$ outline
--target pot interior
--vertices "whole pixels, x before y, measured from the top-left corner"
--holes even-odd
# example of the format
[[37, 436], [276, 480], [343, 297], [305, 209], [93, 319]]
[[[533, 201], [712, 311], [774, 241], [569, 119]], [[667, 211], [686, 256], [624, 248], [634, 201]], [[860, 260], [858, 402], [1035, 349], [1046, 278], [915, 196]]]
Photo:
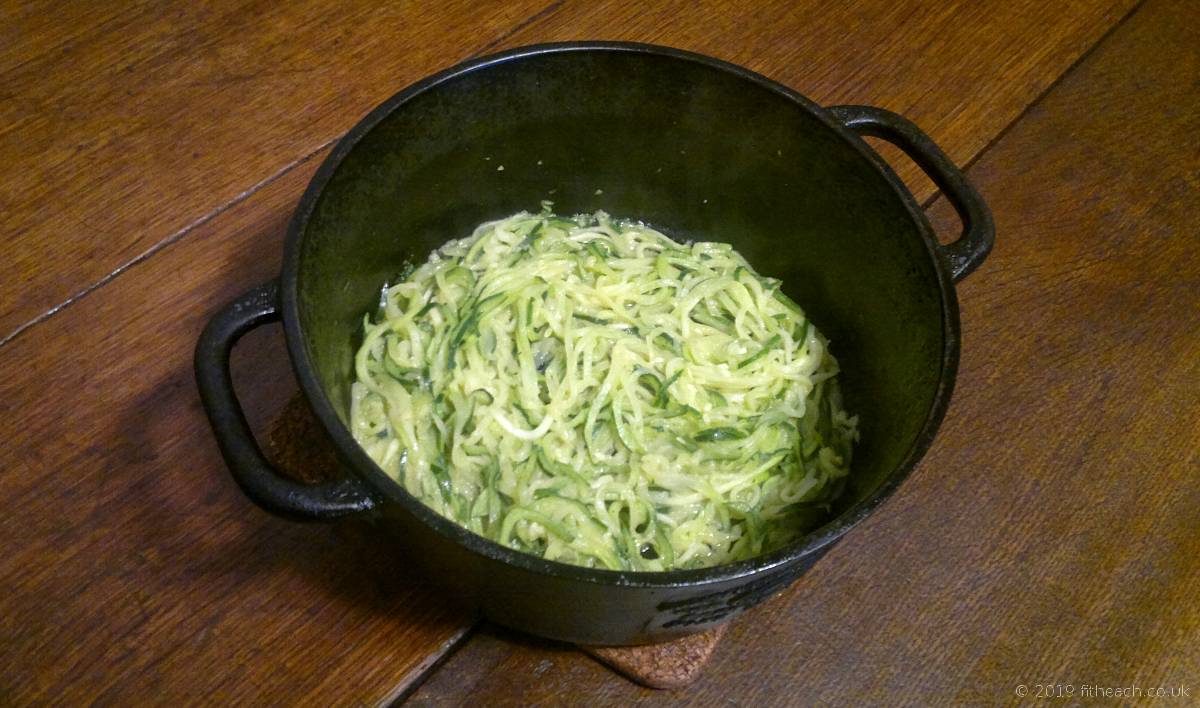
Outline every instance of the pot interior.
[[861, 435], [841, 509], [861, 499], [895, 473], [921, 433], [941, 379], [945, 332], [939, 280], [920, 226], [881, 170], [811, 111], [768, 86], [717, 66], [672, 55], [596, 48], [523, 55], [458, 73], [410, 97], [362, 136], [331, 173], [295, 239], [298, 317], [315, 374], [343, 421], [347, 418], [353, 354], [360, 339], [363, 314], [374, 309], [382, 282], [393, 281], [406, 261], [418, 263], [446, 240], [468, 235], [477, 224], [522, 210], [536, 211], [548, 199], [560, 215], [602, 209], [616, 216], [640, 219], [678, 239], [729, 241], [764, 275], [775, 276], [832, 342], [848, 410], [859, 415]]

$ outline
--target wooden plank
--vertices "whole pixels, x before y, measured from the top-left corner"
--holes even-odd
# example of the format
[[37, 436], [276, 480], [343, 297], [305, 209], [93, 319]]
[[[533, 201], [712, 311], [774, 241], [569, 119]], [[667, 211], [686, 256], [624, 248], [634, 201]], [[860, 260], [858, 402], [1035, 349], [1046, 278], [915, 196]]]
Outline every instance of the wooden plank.
[[[239, 143], [241, 151], [226, 147], [203, 171], [177, 165], [192, 180], [251, 175], [268, 186], [210, 218], [190, 233], [0, 348], [0, 439], [5, 439], [2, 530], [16, 543], [0, 563], [0, 577], [10, 592], [0, 599], [0, 665], [9, 668], [0, 679], [0, 694], [17, 700], [40, 696], [71, 702], [98, 695], [113, 702], [142, 698], [243, 701], [377, 702], [391, 696], [460, 634], [465, 622], [422, 594], [402, 568], [377, 561], [386, 551], [352, 526], [297, 526], [268, 519], [247, 504], [230, 484], [203, 422], [191, 383], [189, 353], [202, 323], [218, 304], [278, 269], [279, 233], [315, 161], [272, 177], [237, 166], [293, 149], [292, 142], [267, 149]], [[1069, 49], [1049, 34], [1026, 40], [1027, 26], [978, 25], [978, 40], [1011, 31], [993, 51], [1045, 45], [1059, 49], [1035, 54], [1041, 73], [1023, 67], [1011, 81], [1002, 75], [1006, 62], [993, 62], [989, 83], [996, 103], [1026, 104], [1122, 7], [1097, 4], [1076, 7], [1073, 22], [1053, 25], [1078, 43]], [[263, 416], [293, 388], [275, 338], [266, 333], [245, 344], [245, 370], [255, 373], [241, 388], [250, 408]], [[184, 214], [193, 195], [166, 190], [128, 211], [111, 187], [132, 169], [127, 163], [102, 190], [119, 219], [154, 218], [157, 211]], [[989, 120], [956, 121], [934, 135], [948, 145], [983, 144], [1004, 126]], [[904, 73], [874, 102], [899, 108], [887, 96], [909, 96], [918, 74]], [[128, 231], [118, 230], [109, 239], [83, 238], [91, 260], [102, 260]], [[313, 123], [329, 128], [339, 114], [351, 122], [350, 108], [313, 106]], [[835, 42], [846, 27], [876, 27], [845, 14], [846, 23], [821, 23], [826, 41]], [[710, 31], [736, 42], [746, 17], [710, 26]], [[661, 18], [651, 13], [643, 39], [682, 44], [661, 33]], [[803, 14], [775, 17], [790, 24], [790, 36], [802, 35], [812, 17]], [[74, 209], [86, 190], [75, 188], [49, 211]], [[611, 21], [642, 22], [626, 8], [612, 6]], [[370, 84], [347, 69], [350, 94]], [[16, 292], [30, 293], [46, 285], [32, 275]], [[46, 271], [36, 276], [67, 284], [73, 276]], [[555, 5], [536, 25], [575, 5]], [[950, 57], [963, 45], [935, 45]], [[188, 104], [208, 108], [215, 93]], [[905, 44], [908, 35], [896, 34], [881, 41]], [[232, 132], [215, 109], [210, 120]], [[271, 52], [259, 47], [257, 61], [270, 61]], [[821, 61], [865, 62], [850, 55]], [[327, 90], [322, 101], [341, 101]], [[287, 80], [274, 77], [276, 93]]]
[[168, 2], [57, 3], [39, 0], [0, 10], [0, 165], [0, 229], [11, 257], [0, 260], [0, 341], [18, 328], [267, 180], [337, 137], [380, 101], [411, 82], [482, 49], [543, 8], [550, 0], [479, 3], [461, 0], [433, 3], [409, 3], [231, 0], [218, 3]]
[[[1037, 1], [824, 3], [811, 0], [800, 2], [756, 2], [673, 0], [653, 4], [635, 1], [615, 3], [571, 2], [506, 38], [499, 47], [515, 46], [532, 42], [602, 39], [661, 43], [707, 54], [751, 68], [798, 91], [822, 105], [853, 103], [874, 105], [896, 111], [918, 123], [954, 159], [962, 164], [975, 156], [1083, 53], [1136, 4], [1132, 1], [1046, 3]], [[896, 151], [884, 147], [885, 153], [922, 202], [936, 193], [933, 184]]]
[[[0, 568], [0, 694], [5, 702], [104, 703], [359, 704], [384, 702], [445, 651], [469, 622], [446, 607], [406, 573], [405, 564], [358, 523], [304, 525], [273, 519], [255, 508], [236, 489], [222, 463], [199, 405], [191, 373], [191, 349], [205, 321], [224, 300], [278, 273], [284, 226], [291, 208], [318, 161], [314, 158], [145, 263], [0, 350], [0, 440], [4, 440], [0, 534], [7, 541]], [[276, 327], [239, 346], [236, 371], [239, 392], [253, 417], [263, 421], [295, 388]]]
[[[716, 0], [661, 3], [525, 0], [515, 3], [452, 3], [431, 4], [229, 2], [219, 5], [72, 4], [54, 22], [40, 4], [30, 4], [6, 27], [10, 41], [0, 52], [0, 160], [10, 167], [0, 181], [0, 232], [9, 234], [14, 256], [0, 263], [0, 339], [134, 260], [340, 135], [364, 112], [400, 87], [481, 49], [559, 39], [604, 38], [659, 42], [713, 54], [758, 69], [824, 103], [861, 101], [895, 109], [920, 122], [958, 160], [972, 156], [1129, 7], [1134, 0], [1077, 0], [1065, 3], [1017, 2], [923, 3], [916, 0], [833, 5], [815, 0], [744, 3]], [[905, 168], [922, 198], [932, 193], [932, 186]]]
[[[1200, 610], [1195, 601], [1200, 579], [1200, 250], [1196, 249], [1200, 114], [1200, 5], [1151, 0], [1017, 123], [969, 172], [995, 211], [998, 238], [989, 262], [960, 286], [965, 345], [955, 400], [932, 452], [894, 499], [850, 535], [792, 589], [733, 624], [704, 675], [683, 694], [650, 693], [612, 675], [576, 651], [490, 632], [479, 633], [413, 696], [413, 705], [460, 705], [468, 695], [487, 695], [495, 705], [526, 705], [568, 694], [579, 704], [897, 705], [1037, 703], [1037, 683], [1070, 685], [1074, 704], [1096, 702], [1083, 685], [1143, 689], [1189, 687], [1193, 701], [1200, 690]], [[930, 210], [936, 224], [949, 228], [955, 218], [943, 200]]]

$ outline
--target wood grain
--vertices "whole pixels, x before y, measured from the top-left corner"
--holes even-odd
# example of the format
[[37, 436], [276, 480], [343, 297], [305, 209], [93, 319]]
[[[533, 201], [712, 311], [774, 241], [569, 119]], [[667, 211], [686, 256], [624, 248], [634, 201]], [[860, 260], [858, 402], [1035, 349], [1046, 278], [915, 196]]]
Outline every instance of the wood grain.
[[550, 0], [475, 3], [464, 0], [416, 3], [226, 0], [218, 3], [164, 2], [60, 3], [39, 0], [1, 11], [0, 58], [0, 161], [7, 169], [0, 183], [0, 230], [14, 255], [0, 261], [0, 338], [152, 249], [329, 143], [384, 98], [424, 76], [482, 50], [544, 7]]
[[[815, 4], [758, 3], [751, 12], [718, 2], [670, 12], [610, 3], [409, 6], [236, 3], [191, 6], [68, 4], [52, 18], [35, 4], [9, 10], [0, 30], [0, 154], [9, 168], [0, 180], [0, 223], [11, 258], [0, 260], [0, 336], [144, 253], [150, 255], [0, 346], [1, 531], [10, 544], [0, 563], [0, 698], [5, 702], [379, 703], [396, 695], [462, 635], [467, 622], [425, 592], [397, 559], [356, 525], [302, 526], [269, 519], [244, 500], [230, 482], [201, 415], [190, 371], [190, 353], [202, 324], [221, 303], [277, 272], [283, 224], [326, 144], [393, 89], [488, 44], [558, 38], [572, 31], [686, 46], [748, 63], [823, 101], [865, 100], [915, 116], [959, 160], [969, 159], [1120, 16], [1128, 2], [1071, 3], [1010, 14], [1005, 4], [949, 3], [930, 15], [910, 0], [815, 9]], [[276, 332], [262, 331], [243, 341], [238, 357], [239, 390], [254, 420], [267, 421], [294, 389]], [[725, 672], [763, 669], [765, 692], [786, 669], [773, 654], [754, 657], [726, 641], [713, 659]], [[536, 675], [561, 688], [564, 665], [590, 672], [577, 686], [586, 695], [608, 678], [608, 670], [571, 652]], [[980, 75], [944, 67], [965, 56], [981, 64]], [[943, 123], [921, 109], [930, 100], [954, 116]], [[996, 112], [966, 105], [983, 95]], [[892, 72], [868, 68], [884, 55]], [[528, 676], [518, 654], [513, 677]]]
[[[484, 49], [560, 39], [602, 38], [658, 42], [721, 56], [760, 70], [823, 103], [858, 101], [883, 105], [915, 119], [958, 160], [973, 156], [1130, 7], [1134, 0], [1010, 1], [930, 3], [914, 0], [868, 3], [685, 1], [659, 3], [529, 0], [507, 3], [338, 3], [231, 0], [213, 5], [189, 3], [74, 3], [50, 14], [44, 1], [21, 6], [0, 33], [0, 161], [9, 167], [0, 184], [0, 230], [13, 248], [13, 256], [0, 262], [0, 340], [253, 190], [343, 133], [370, 108], [408, 83]], [[922, 199], [933, 187], [906, 169]]]
[[[675, 704], [700, 705], [900, 705], [1017, 703], [1016, 686], [1055, 683], [1073, 686], [1077, 704], [1108, 703], [1086, 699], [1082, 686], [1190, 688], [1193, 702], [1200, 693], [1200, 605], [1200, 306], [1200, 215], [1194, 207], [1200, 192], [1200, 5], [1150, 0], [984, 155], [969, 175], [989, 197], [997, 221], [997, 246], [985, 266], [960, 285], [965, 347], [955, 400], [932, 452], [894, 499], [850, 535], [790, 591], [734, 623], [701, 679], [682, 694], [653, 693], [603, 672], [588, 659], [550, 646], [479, 633], [413, 696], [413, 705], [463, 705], [469, 695], [488, 695], [496, 705], [530, 705], [568, 694], [579, 705]], [[955, 219], [941, 200], [930, 211], [942, 228]]]
[[[917, 123], [958, 163], [968, 162], [1125, 14], [1135, 6], [1136, 1], [1096, 2], [1088, 0], [1048, 3], [1031, 0], [995, 0], [933, 3], [917, 1], [834, 3], [806, 0], [799, 2], [755, 2], [674, 0], [652, 3], [630, 0], [613, 4], [581, 1], [570, 2], [503, 40], [501, 47], [544, 41], [606, 39], [662, 43], [708, 54], [751, 68], [796, 90], [822, 105], [862, 103], [897, 111]], [[921, 202], [935, 194], [935, 186], [898, 152], [886, 145], [882, 151]]]
[[[232, 208], [182, 241], [0, 350], [0, 439], [4, 440], [0, 534], [7, 541], [0, 568], [0, 695], [5, 703], [39, 699], [60, 704], [216, 703], [223, 704], [302, 703], [325, 706], [384, 702], [445, 651], [469, 623], [425, 591], [388, 549], [359, 524], [303, 525], [272, 519], [245, 500], [223, 468], [193, 387], [191, 349], [206, 319], [226, 298], [277, 273], [284, 223], [316, 160], [310, 160], [238, 207]], [[267, 420], [294, 388], [277, 331], [267, 331], [238, 347], [235, 374], [239, 392], [254, 419]]]

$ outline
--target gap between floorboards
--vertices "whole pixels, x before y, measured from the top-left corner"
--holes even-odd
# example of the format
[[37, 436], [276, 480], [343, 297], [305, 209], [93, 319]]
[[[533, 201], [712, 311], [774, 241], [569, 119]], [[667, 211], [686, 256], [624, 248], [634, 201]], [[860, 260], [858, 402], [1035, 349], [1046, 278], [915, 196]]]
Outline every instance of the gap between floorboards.
[[[130, 269], [140, 264], [167, 247], [179, 241], [192, 231], [208, 223], [230, 209], [240, 204], [291, 171], [303, 165], [340, 140], [349, 131], [343, 131], [305, 154], [280, 168], [274, 173], [235, 196], [229, 200], [163, 238], [94, 282], [82, 288], [62, 301], [20, 325], [0, 339], [0, 349], [30, 329], [45, 322], [61, 311], [106, 285]], [[529, 26], [554, 14], [565, 4], [565, 0], [557, 0], [519, 22], [480, 48], [462, 58], [456, 64], [481, 56]]]
[[[53, 316], [111, 282], [132, 268], [141, 264], [160, 251], [184, 238], [191, 232], [246, 200], [292, 170], [304, 164], [345, 136], [343, 132], [323, 143], [308, 153], [281, 168], [272, 175], [247, 189], [227, 202], [169, 235], [95, 282], [83, 288], [63, 301], [24, 323], [0, 340], [0, 349], [10, 343], [27, 331], [50, 320]], [[964, 162], [960, 169], [966, 172], [1054, 89], [1069, 74], [1101, 45], [1141, 7], [1145, 0], [1140, 0], [1103, 33], [1100, 38], [1085, 50], [1012, 120], [1005, 125], [978, 151]], [[564, 5], [565, 0], [556, 0], [461, 60], [466, 61], [484, 54], [518, 32], [554, 14]], [[939, 189], [922, 202], [922, 208], [927, 210], [942, 196]]]

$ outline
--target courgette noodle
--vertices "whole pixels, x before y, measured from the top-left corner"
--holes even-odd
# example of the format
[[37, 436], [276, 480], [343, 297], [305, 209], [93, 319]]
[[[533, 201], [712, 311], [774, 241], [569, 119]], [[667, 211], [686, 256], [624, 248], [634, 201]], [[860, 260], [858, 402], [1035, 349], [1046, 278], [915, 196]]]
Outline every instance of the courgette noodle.
[[839, 369], [826, 340], [772, 278], [759, 276], [729, 244], [711, 242], [679, 243], [639, 222], [617, 221], [603, 212], [566, 218], [554, 216], [547, 202], [539, 214], [524, 212], [479, 226], [470, 237], [449, 242], [394, 285], [385, 285], [376, 317], [366, 316], [352, 392], [351, 425], [355, 438], [386, 473], [436, 512], [502, 545], [556, 561], [619, 570], [650, 571], [711, 566], [752, 557], [795, 540], [820, 521], [847, 478], [857, 420], [844, 412], [835, 377]]

